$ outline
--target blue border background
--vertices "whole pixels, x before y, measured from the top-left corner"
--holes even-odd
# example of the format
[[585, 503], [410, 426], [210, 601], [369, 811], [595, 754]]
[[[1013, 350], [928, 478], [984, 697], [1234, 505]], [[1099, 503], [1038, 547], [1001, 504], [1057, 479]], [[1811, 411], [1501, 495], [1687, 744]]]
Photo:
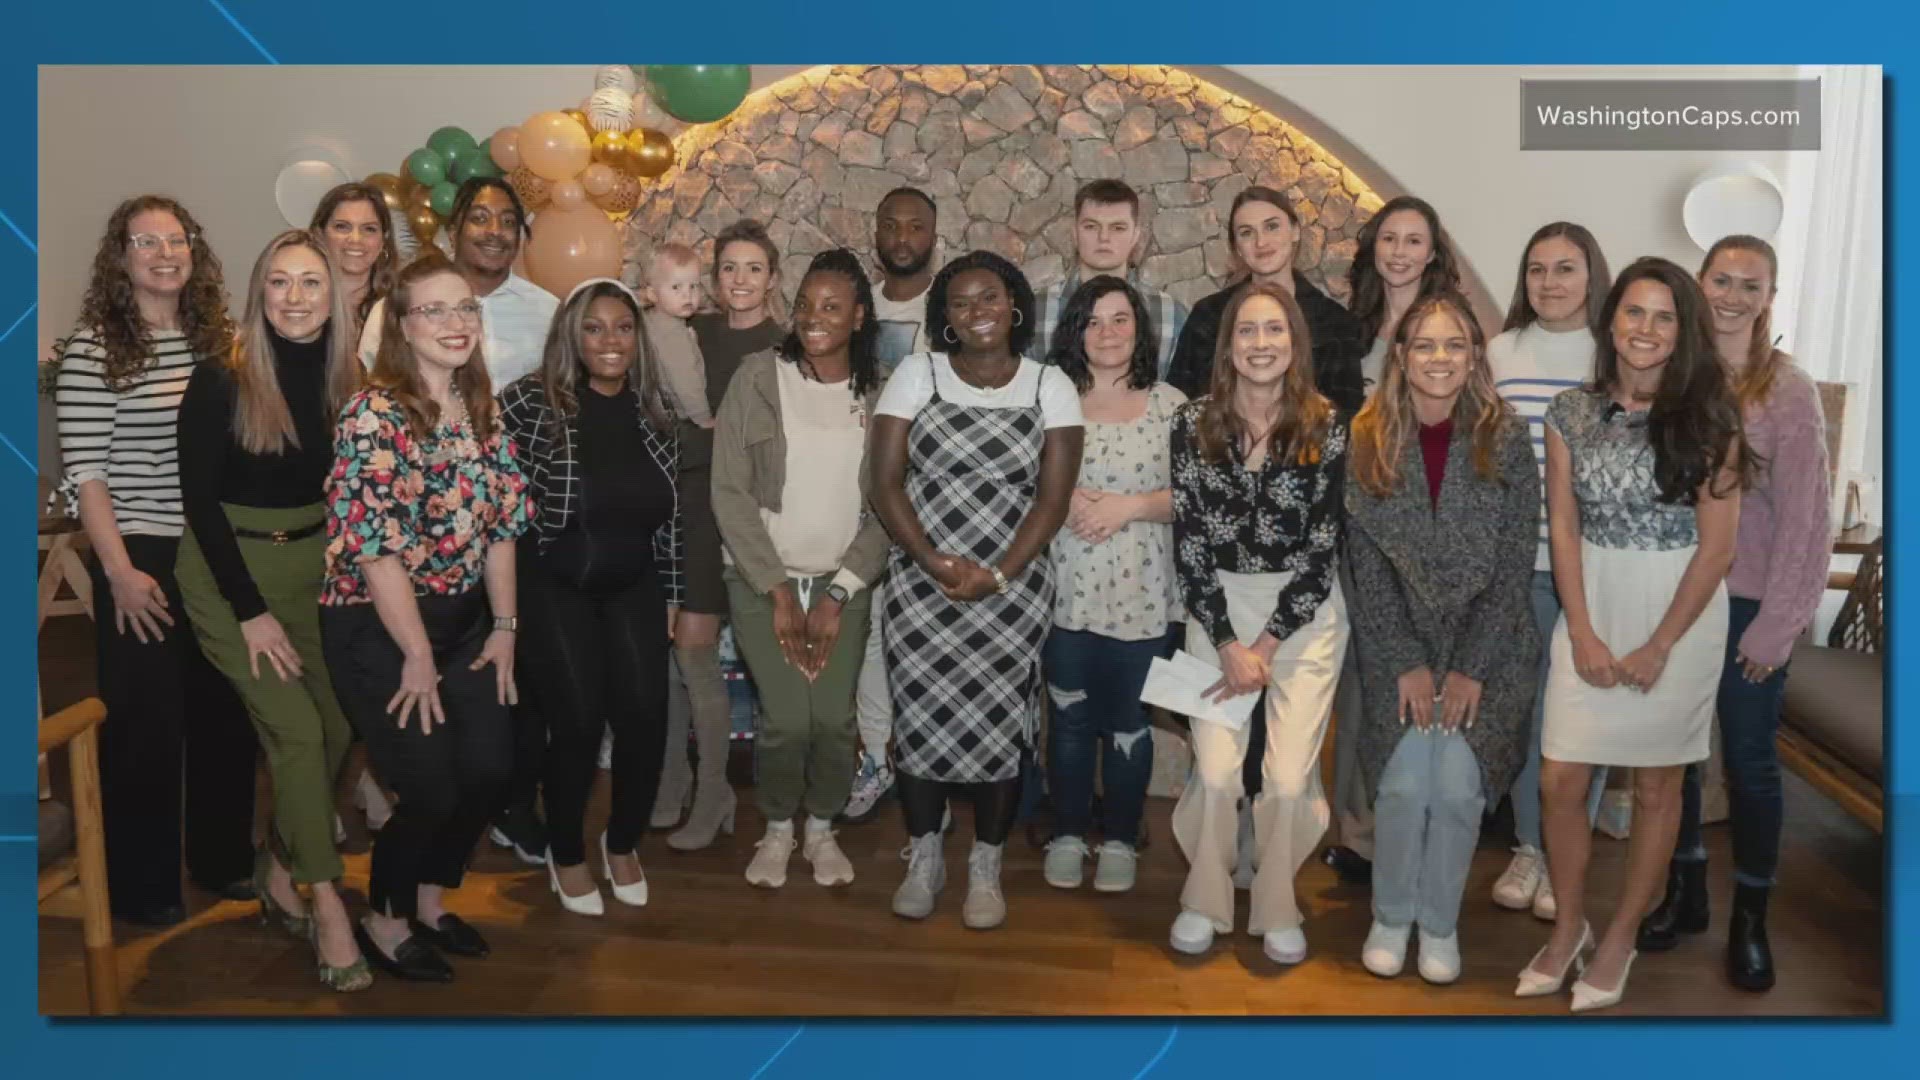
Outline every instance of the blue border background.
[[[1390, 0], [1291, 21], [1281, 5], [1177, 7], [1167, 0], [1090, 3], [978, 0], [948, 5], [864, 0], [727, 9], [587, 0], [558, 4], [488, 0], [320, 4], [260, 0], [22, 0], [0, 40], [0, 129], [11, 158], [0, 183], [0, 504], [25, 508], [33, 482], [37, 168], [37, 64], [471, 63], [736, 62], [1011, 62], [1137, 60], [1174, 63], [1596, 64], [1857, 62], [1885, 64], [1888, 170], [1887, 416], [1914, 415], [1920, 394], [1896, 357], [1899, 324], [1920, 314], [1919, 276], [1900, 283], [1891, 255], [1920, 246], [1920, 232], [1897, 212], [1900, 195], [1913, 190], [1915, 123], [1898, 110], [1897, 78], [1916, 57], [1920, 39], [1889, 24], [1880, 4], [1829, 0], [1816, 10], [1776, 0], [1646, 6], [1630, 11], [1507, 0], [1459, 4]], [[1915, 834], [1889, 827], [1888, 1023], [1502, 1020], [985, 1022], [547, 1022], [532, 1026], [467, 1022], [50, 1022], [38, 1016], [31, 754], [22, 722], [0, 762], [0, 1040], [7, 1074], [149, 1075], [191, 1068], [200, 1076], [456, 1073], [474, 1076], [610, 1069], [676, 1077], [960, 1077], [1051, 1075], [1110, 1077], [1252, 1076], [1274, 1071], [1479, 1077], [1494, 1069], [1545, 1070], [1564, 1077], [1908, 1071], [1920, 1046], [1920, 1017], [1898, 990], [1916, 973], [1916, 945], [1896, 929], [1920, 925]], [[0, 576], [1, 687], [24, 719], [36, 655], [31, 578], [20, 569]], [[1903, 536], [1913, 439], [1892, 424], [1885, 489], [1889, 534]], [[1920, 770], [1908, 740], [1891, 735], [1892, 820], [1905, 820]], [[1914, 651], [1899, 631], [1888, 636], [1893, 715], [1903, 714]], [[0, 540], [16, 569], [32, 565], [23, 521]], [[1899, 559], [1887, 577], [1894, 610], [1913, 605]], [[101, 102], [97, 134], [111, 132], [112, 102]]]

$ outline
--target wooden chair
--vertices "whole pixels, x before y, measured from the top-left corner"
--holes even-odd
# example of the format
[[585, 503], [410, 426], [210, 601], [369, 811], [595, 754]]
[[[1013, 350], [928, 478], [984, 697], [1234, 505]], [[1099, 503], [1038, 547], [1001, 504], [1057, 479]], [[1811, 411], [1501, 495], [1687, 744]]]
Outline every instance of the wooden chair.
[[40, 720], [38, 744], [41, 754], [63, 746], [68, 748], [75, 828], [75, 849], [72, 857], [59, 860], [38, 874], [37, 900], [42, 903], [61, 890], [77, 884], [80, 892], [90, 1012], [95, 1015], [118, 1015], [121, 1011], [120, 987], [111, 922], [104, 848], [98, 757], [98, 727], [107, 715], [103, 702], [92, 697]]
[[1884, 539], [1875, 541], [1847, 582], [1847, 595], [1825, 646], [1799, 645], [1794, 649], [1787, 685], [1785, 707], [1777, 742], [1781, 761], [1874, 830], [1883, 831], [1884, 775], [1883, 561]]

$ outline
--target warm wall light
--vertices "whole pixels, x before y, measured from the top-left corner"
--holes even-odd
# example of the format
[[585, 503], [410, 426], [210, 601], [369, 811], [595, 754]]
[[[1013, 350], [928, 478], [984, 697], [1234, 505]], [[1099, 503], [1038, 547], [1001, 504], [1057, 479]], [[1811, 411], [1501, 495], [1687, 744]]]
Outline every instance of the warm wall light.
[[275, 200], [282, 217], [290, 227], [306, 227], [325, 192], [352, 179], [345, 170], [330, 162], [317, 159], [293, 161], [280, 171], [275, 184]]
[[1724, 236], [1744, 234], [1770, 240], [1780, 226], [1784, 211], [1784, 197], [1778, 182], [1766, 168], [1754, 162], [1741, 160], [1723, 163], [1708, 170], [1695, 181], [1686, 195], [1682, 210], [1683, 224], [1692, 241], [1704, 251]]

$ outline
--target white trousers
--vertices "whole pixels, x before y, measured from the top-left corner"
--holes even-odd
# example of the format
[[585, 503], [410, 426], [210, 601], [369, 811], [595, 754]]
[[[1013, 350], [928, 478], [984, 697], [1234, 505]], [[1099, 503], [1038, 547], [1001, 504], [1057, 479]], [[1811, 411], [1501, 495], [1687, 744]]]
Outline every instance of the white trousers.
[[871, 606], [870, 627], [864, 658], [857, 682], [856, 701], [857, 723], [862, 750], [877, 763], [886, 764], [888, 743], [891, 737], [893, 716], [882, 631], [882, 614], [884, 607], [877, 597]]
[[[1253, 806], [1256, 875], [1251, 889], [1250, 934], [1297, 928], [1303, 920], [1294, 896], [1294, 878], [1323, 835], [1331, 817], [1319, 776], [1319, 759], [1350, 631], [1343, 597], [1337, 582], [1310, 622], [1281, 642], [1273, 659], [1266, 700], [1267, 743], [1263, 764], [1263, 789]], [[1174, 810], [1173, 831], [1191, 866], [1181, 897], [1182, 908], [1207, 916], [1220, 934], [1233, 930], [1234, 900], [1232, 873], [1237, 856], [1238, 804], [1243, 795], [1242, 767], [1250, 732], [1195, 719], [1191, 734], [1195, 774]], [[1229, 619], [1237, 640], [1249, 646], [1260, 636], [1291, 573], [1243, 574], [1216, 572], [1226, 595]], [[1188, 624], [1187, 651], [1212, 662], [1218, 656], [1199, 621]]]

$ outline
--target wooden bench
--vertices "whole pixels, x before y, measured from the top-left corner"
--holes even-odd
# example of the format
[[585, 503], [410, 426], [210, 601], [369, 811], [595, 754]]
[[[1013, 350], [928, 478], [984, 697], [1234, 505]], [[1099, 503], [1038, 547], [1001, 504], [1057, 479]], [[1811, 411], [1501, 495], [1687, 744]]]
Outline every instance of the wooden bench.
[[1849, 580], [1841, 574], [1831, 584], [1846, 588], [1847, 595], [1825, 645], [1796, 644], [1791, 659], [1778, 744], [1781, 761], [1874, 830], [1883, 831], [1884, 773], [1883, 564], [1884, 539], [1876, 539]]
[[121, 1011], [120, 986], [112, 931], [104, 845], [98, 761], [98, 729], [107, 712], [98, 698], [90, 698], [39, 721], [38, 748], [42, 755], [63, 746], [68, 748], [74, 819], [74, 848], [71, 854], [57, 859], [38, 875], [37, 901], [43, 903], [62, 890], [77, 884], [80, 893], [90, 1013], [97, 1015], [118, 1015]]

